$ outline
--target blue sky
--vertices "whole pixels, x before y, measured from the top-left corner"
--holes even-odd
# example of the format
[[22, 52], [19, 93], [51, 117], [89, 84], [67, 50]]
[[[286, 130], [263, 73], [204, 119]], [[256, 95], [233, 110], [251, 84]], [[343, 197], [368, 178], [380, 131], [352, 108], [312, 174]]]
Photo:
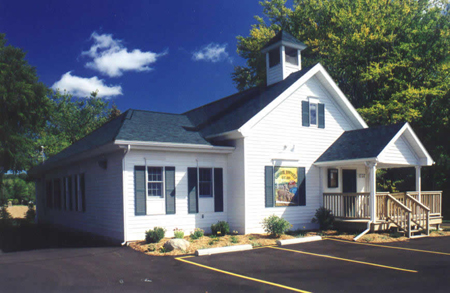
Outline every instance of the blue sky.
[[27, 61], [36, 68], [40, 80], [48, 86], [68, 90], [74, 95], [83, 97], [94, 88], [99, 89], [99, 95], [109, 97], [123, 111], [130, 108], [175, 113], [180, 113], [237, 92], [230, 76], [234, 66], [246, 63], [236, 52], [236, 35], [247, 36], [252, 24], [256, 24], [253, 15], [263, 15], [259, 0], [149, 1], [15, 1], [2, 0], [0, 4], [0, 33], [5, 33], [9, 44], [27, 51]]

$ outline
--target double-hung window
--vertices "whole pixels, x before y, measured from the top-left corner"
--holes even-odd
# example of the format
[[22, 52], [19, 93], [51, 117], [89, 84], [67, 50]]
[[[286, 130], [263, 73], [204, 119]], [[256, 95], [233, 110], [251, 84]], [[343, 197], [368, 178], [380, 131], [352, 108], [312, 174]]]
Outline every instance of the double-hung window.
[[148, 181], [147, 179], [148, 196], [151, 197], [164, 197], [164, 193], [163, 188], [164, 188], [163, 175], [163, 168], [161, 167], [148, 167], [147, 171], [148, 177], [147, 175]]
[[213, 184], [212, 173], [212, 169], [210, 168], [199, 168], [199, 197], [213, 197], [213, 192], [212, 188]]

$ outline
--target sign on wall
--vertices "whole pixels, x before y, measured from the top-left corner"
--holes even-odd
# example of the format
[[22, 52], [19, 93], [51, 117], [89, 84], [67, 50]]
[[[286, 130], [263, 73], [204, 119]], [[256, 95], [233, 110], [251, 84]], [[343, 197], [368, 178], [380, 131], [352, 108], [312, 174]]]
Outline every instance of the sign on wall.
[[276, 201], [275, 206], [294, 206], [298, 205], [298, 171], [297, 167], [274, 167], [274, 173], [275, 193]]

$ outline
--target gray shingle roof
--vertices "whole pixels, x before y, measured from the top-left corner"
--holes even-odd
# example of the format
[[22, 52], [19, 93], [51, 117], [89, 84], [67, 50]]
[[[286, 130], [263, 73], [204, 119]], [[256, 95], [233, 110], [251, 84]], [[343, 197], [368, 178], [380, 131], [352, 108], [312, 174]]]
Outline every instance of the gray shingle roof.
[[189, 111], [184, 113], [192, 122], [195, 126], [195, 130], [199, 131], [204, 137], [238, 129], [287, 89], [316, 65], [312, 65], [297, 72], [292, 73], [284, 80], [265, 88], [253, 88], [230, 96]]
[[347, 160], [354, 159], [373, 158], [378, 156], [385, 147], [406, 123], [401, 123], [397, 124], [349, 131], [344, 132], [315, 162], [323, 162]]
[[287, 32], [285, 31], [280, 31], [261, 49], [263, 50], [268, 47], [276, 43], [281, 41], [285, 41], [291, 43], [306, 47], [306, 45], [297, 39]]

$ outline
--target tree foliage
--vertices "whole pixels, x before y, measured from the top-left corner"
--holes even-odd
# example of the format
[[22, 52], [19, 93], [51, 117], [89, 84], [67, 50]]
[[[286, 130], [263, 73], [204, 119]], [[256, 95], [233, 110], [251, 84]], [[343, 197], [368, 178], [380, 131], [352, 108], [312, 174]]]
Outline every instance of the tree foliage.
[[37, 146], [44, 146], [45, 155], [48, 157], [52, 156], [98, 128], [108, 121], [120, 115], [120, 112], [114, 104], [111, 108], [109, 102], [102, 98], [98, 98], [96, 92], [91, 93], [91, 97], [78, 99], [65, 92], [53, 91], [50, 97], [51, 103], [51, 109], [49, 118], [45, 128], [41, 133], [39, 138], [36, 142]]
[[361, 0], [295, 0], [293, 7], [287, 7], [285, 0], [274, 0], [260, 3], [264, 9], [264, 17], [255, 16], [257, 23], [251, 27], [249, 37], [238, 36], [237, 53], [247, 60], [247, 66], [236, 67], [232, 76], [238, 90], [265, 84], [265, 59], [260, 52], [261, 48], [281, 29], [290, 33], [309, 47], [302, 52], [302, 68], [320, 61], [369, 125], [389, 124], [406, 121], [411, 123], [436, 162], [437, 166], [424, 174], [425, 179], [436, 184], [435, 188], [449, 184], [446, 178], [450, 172], [450, 146], [448, 138], [450, 131], [449, 119], [450, 97], [450, 5], [448, 0], [373, 1]]
[[25, 58], [26, 53], [20, 49], [10, 45], [6, 46], [5, 36], [0, 33], [0, 173], [3, 174], [10, 170], [18, 171], [26, 169], [30, 166], [31, 161], [30, 156], [35, 150], [34, 140], [36, 136], [43, 128], [49, 114], [49, 110], [50, 102], [47, 96], [47, 87], [42, 83], [38, 81], [35, 68], [29, 65]]

